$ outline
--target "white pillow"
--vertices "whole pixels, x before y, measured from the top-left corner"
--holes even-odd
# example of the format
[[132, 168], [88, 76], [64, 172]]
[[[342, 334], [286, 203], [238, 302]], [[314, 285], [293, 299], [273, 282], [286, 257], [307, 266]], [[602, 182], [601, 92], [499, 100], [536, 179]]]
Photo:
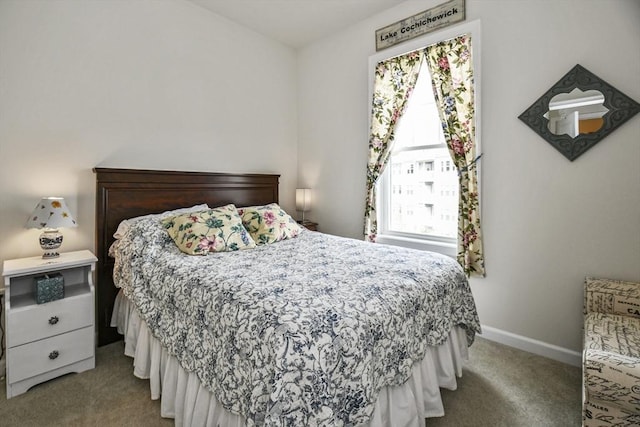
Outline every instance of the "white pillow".
[[142, 216], [126, 219], [120, 222], [116, 231], [113, 236], [115, 239], [119, 239], [123, 237], [128, 230], [131, 225], [132, 224], [140, 220], [150, 218], [156, 218], [159, 220], [172, 216], [181, 214], [186, 213], [196, 212], [209, 209], [209, 206], [206, 204], [201, 204], [186, 208], [181, 208], [160, 213], [156, 214], [150, 214]]

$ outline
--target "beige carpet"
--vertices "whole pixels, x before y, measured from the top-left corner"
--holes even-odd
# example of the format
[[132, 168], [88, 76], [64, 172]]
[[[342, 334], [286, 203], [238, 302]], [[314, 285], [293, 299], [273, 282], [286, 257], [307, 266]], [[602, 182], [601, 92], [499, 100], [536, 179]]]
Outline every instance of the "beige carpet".
[[[470, 350], [470, 361], [466, 364], [456, 392], [442, 391], [446, 416], [427, 420], [426, 427], [496, 426], [515, 427], [553, 426], [564, 427], [581, 426], [580, 397], [581, 375], [578, 368], [567, 365], [478, 338]], [[0, 426], [171, 426], [174, 421], [160, 418], [160, 402], [150, 400], [148, 381], [137, 379], [132, 374], [132, 360], [122, 354], [122, 342], [98, 348], [97, 353], [96, 369], [79, 374], [71, 374], [37, 386], [24, 394], [7, 400], [5, 380], [0, 381]]]
[[456, 391], [442, 391], [445, 414], [443, 418], [427, 419], [426, 427], [491, 427], [495, 426], [514, 427], [564, 427], [581, 426], [581, 369], [575, 367], [496, 343], [478, 338], [470, 349], [470, 360], [466, 363]]

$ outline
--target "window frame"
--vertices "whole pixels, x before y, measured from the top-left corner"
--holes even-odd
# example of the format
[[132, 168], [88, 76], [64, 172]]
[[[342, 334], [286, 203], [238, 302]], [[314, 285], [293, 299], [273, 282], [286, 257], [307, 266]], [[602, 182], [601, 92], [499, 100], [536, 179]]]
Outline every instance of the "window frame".
[[[476, 144], [476, 153], [482, 153], [481, 146], [481, 33], [480, 19], [449, 27], [418, 37], [409, 41], [381, 51], [369, 57], [369, 103], [373, 96], [373, 84], [375, 80], [375, 70], [378, 63], [387, 59], [402, 55], [463, 34], [470, 34], [472, 38], [472, 53], [474, 69], [474, 89]], [[390, 172], [390, 165], [386, 168], [377, 184], [377, 198], [379, 231], [377, 237], [377, 242], [430, 251], [438, 252], [455, 258], [457, 254], [457, 239], [431, 235], [424, 235], [386, 230], [388, 222], [390, 207], [388, 193], [381, 188], [386, 184], [387, 176]], [[478, 185], [480, 190], [482, 186], [481, 162], [477, 162]], [[480, 191], [479, 208], [482, 213], [482, 192]], [[369, 117], [369, 129], [371, 125]]]

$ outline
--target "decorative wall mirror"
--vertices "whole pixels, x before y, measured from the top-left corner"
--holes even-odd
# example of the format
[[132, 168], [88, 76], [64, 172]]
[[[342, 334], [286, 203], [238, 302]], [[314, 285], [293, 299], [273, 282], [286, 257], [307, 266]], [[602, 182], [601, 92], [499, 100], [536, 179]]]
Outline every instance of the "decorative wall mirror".
[[519, 116], [521, 120], [570, 160], [574, 160], [640, 111], [639, 104], [578, 64]]

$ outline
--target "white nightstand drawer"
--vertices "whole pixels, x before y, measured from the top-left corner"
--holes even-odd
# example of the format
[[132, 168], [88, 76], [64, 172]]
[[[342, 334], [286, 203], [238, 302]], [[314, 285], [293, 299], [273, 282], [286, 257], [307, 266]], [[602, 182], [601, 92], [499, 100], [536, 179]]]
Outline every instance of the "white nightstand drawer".
[[80, 361], [94, 356], [94, 327], [90, 326], [82, 329], [20, 346], [7, 349], [7, 358], [11, 363], [7, 370], [8, 382], [12, 383]]
[[93, 296], [89, 291], [82, 294], [39, 305], [35, 304], [15, 310], [11, 310], [8, 314], [8, 330], [12, 332], [7, 335], [7, 348], [13, 347], [35, 341], [42, 338], [49, 337], [94, 324], [93, 323]]

